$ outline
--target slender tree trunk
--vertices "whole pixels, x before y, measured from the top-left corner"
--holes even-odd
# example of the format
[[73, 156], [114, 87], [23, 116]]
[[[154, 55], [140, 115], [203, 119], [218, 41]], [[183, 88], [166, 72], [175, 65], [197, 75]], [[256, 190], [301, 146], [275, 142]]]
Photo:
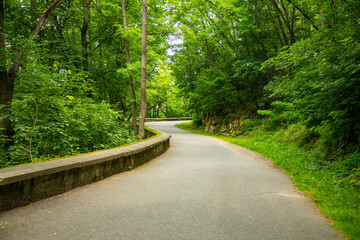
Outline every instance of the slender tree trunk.
[[[294, 28], [295, 30], [297, 26], [296, 25], [296, 19], [295, 12], [296, 8], [294, 6], [292, 10], [291, 25], [294, 33]], [[295, 37], [295, 32], [294, 35]]]
[[[11, 107], [12, 100], [13, 96], [14, 86], [14, 81], [20, 66], [20, 62], [24, 55], [24, 53], [28, 46], [24, 45], [19, 51], [18, 55], [14, 61], [10, 69], [8, 71], [6, 68], [5, 36], [4, 33], [5, 26], [4, 11], [5, 6], [3, 0], [0, 0], [0, 105], [5, 105]], [[29, 39], [32, 40], [33, 37], [39, 33], [44, 23], [50, 15], [56, 8], [62, 0], [55, 0], [48, 9], [47, 9], [39, 20], [34, 30]], [[0, 120], [0, 134], [6, 135], [8, 139], [12, 139], [13, 131], [9, 118], [5, 118]], [[0, 115], [5, 113], [6, 109], [2, 108], [0, 111]]]
[[290, 29], [290, 28], [286, 19], [282, 13], [276, 1], [274, 0], [272, 0], [273, 5], [275, 9], [277, 17], [281, 31], [281, 32], [286, 43], [290, 48], [291, 44], [291, 37], [290, 35], [290, 40], [287, 36], [283, 27], [282, 20], [288, 29], [288, 33]]
[[[132, 99], [132, 127], [135, 134], [138, 134], [137, 127], [137, 110], [136, 101], [135, 88], [133, 82], [133, 78], [131, 74], [129, 77], [129, 81], [130, 91]], [[123, 23], [125, 34], [127, 33], [127, 28], [126, 9], [126, 0], [122, 0], [122, 7]], [[125, 42], [125, 46], [126, 58], [127, 64], [130, 64], [129, 41], [128, 43], [128, 40], [126, 35], [124, 41]]]
[[326, 29], [326, 23], [324, 17], [324, 13], [321, 9], [320, 13], [321, 25], [323, 30]]
[[168, 100], [166, 100], [166, 118], [168, 118]]
[[147, 23], [148, 11], [147, 13], [148, 4], [147, 0], [143, 0], [143, 16], [142, 37], [142, 52], [141, 73], [141, 104], [140, 108], [139, 127], [139, 133], [141, 138], [144, 139], [145, 135], [144, 126], [146, 114], [146, 74], [147, 52]]
[[[290, 20], [290, 15], [288, 7], [284, 4], [283, 0], [280, 0], [282, 8], [284, 12], [284, 14], [281, 13], [286, 26], [287, 26], [289, 35], [289, 44], [291, 47], [295, 41], [295, 36], [294, 31], [293, 24]], [[295, 7], [292, 8], [295, 10]], [[279, 10], [280, 12], [280, 9]]]
[[76, 35], [75, 24], [73, 20], [72, 23], [72, 43], [75, 51], [76, 45]]
[[283, 45], [288, 45], [289, 43], [289, 41], [283, 27], [281, 19], [278, 13], [276, 12], [277, 17], [279, 24], [279, 28], [284, 40], [284, 42], [285, 44]]
[[90, 1], [88, 0], [83, 0], [83, 6], [84, 14], [83, 25], [81, 29], [81, 38], [82, 50], [83, 68], [86, 72], [88, 69], [88, 44], [87, 37], [89, 25], [90, 17]]

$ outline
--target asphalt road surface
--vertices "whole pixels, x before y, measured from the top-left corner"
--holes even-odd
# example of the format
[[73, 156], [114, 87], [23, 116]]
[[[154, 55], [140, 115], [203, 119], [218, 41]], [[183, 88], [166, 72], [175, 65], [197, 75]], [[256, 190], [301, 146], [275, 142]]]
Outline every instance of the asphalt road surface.
[[85, 240], [96, 239], [142, 239], [247, 239], [251, 240], [262, 239], [307, 239], [317, 239], [321, 240], [342, 239], [337, 232], [331, 228], [331, 223], [319, 214], [314, 205], [302, 194], [295, 189], [288, 177], [279, 170], [272, 166], [270, 162], [249, 151], [213, 138], [185, 132], [174, 127], [175, 122], [159, 122], [146, 124], [151, 127], [172, 134], [171, 147], [165, 154], [138, 168], [48, 199], [2, 213], [0, 217], [0, 239], [38, 240], [61, 239], [67, 240], [78, 239]]

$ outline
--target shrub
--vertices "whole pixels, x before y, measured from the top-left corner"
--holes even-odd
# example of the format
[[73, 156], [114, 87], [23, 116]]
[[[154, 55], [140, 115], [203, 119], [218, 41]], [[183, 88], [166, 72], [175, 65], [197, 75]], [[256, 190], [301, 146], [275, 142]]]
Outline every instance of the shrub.
[[197, 128], [201, 127], [203, 124], [201, 119], [199, 118], [195, 118], [195, 120], [194, 118], [192, 122], [193, 124], [196, 128]]

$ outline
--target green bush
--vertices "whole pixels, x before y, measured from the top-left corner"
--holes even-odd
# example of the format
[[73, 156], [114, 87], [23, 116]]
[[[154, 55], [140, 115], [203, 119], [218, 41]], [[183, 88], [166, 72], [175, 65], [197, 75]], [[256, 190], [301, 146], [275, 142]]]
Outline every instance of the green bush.
[[30, 99], [16, 100], [13, 104], [13, 116], [15, 135], [14, 134], [15, 145], [11, 147], [9, 153], [12, 160], [7, 165], [12, 165], [22, 163], [30, 162], [30, 141], [32, 141], [32, 154], [35, 160], [52, 158], [119, 146], [137, 140], [127, 126], [119, 120], [122, 116], [117, 112], [111, 109], [109, 104], [103, 103], [96, 103], [91, 100], [76, 99], [70, 95], [64, 98], [43, 99], [40, 98], [36, 100], [39, 109], [38, 118], [34, 127], [34, 118], [35, 114], [29, 106], [33, 103]]
[[200, 118], [196, 118], [192, 120], [192, 124], [197, 128], [201, 127], [203, 124], [201, 119]]
[[94, 94], [93, 90], [89, 88], [87, 76], [83, 74], [53, 73], [42, 71], [34, 81], [24, 81], [16, 87], [22, 88], [13, 100], [11, 118], [15, 134], [13, 137], [13, 145], [6, 149], [1, 144], [0, 153], [0, 167], [4, 167], [31, 162], [30, 152], [34, 161], [49, 159], [114, 147], [129, 143], [138, 140], [124, 121], [122, 113], [114, 110], [108, 103], [96, 101], [92, 98], [84, 96]]
[[341, 28], [341, 34], [335, 29], [323, 31], [319, 31], [310, 38], [299, 41], [273, 58], [265, 62], [264, 65], [271, 64], [282, 75], [278, 75], [264, 88], [271, 93], [269, 98], [280, 100], [292, 107], [282, 111], [280, 115], [276, 113], [270, 117], [271, 121], [283, 118], [292, 121], [286, 117], [291, 116], [304, 122], [306, 126], [319, 135], [329, 154], [334, 154], [339, 150], [345, 153], [354, 152], [358, 147], [360, 139], [360, 117], [358, 109], [360, 108], [360, 73], [359, 60], [360, 44], [358, 36], [350, 36], [355, 33], [351, 30], [345, 34]]

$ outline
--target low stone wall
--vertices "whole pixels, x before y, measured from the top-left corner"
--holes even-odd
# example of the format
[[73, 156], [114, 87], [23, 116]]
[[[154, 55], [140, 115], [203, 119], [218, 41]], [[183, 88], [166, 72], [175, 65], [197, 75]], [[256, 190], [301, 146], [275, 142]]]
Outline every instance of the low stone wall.
[[150, 122], [165, 121], [179, 121], [192, 120], [192, 117], [185, 117], [183, 118], [147, 118], [146, 117], [145, 122]]
[[170, 145], [170, 135], [150, 130], [147, 127], [146, 134], [148, 136], [155, 135], [143, 141], [126, 146], [75, 156], [39, 163], [13, 167], [4, 169], [0, 169], [0, 211], [6, 210], [31, 203], [90, 183], [101, 180], [112, 175], [133, 169], [145, 163], [166, 151]]

